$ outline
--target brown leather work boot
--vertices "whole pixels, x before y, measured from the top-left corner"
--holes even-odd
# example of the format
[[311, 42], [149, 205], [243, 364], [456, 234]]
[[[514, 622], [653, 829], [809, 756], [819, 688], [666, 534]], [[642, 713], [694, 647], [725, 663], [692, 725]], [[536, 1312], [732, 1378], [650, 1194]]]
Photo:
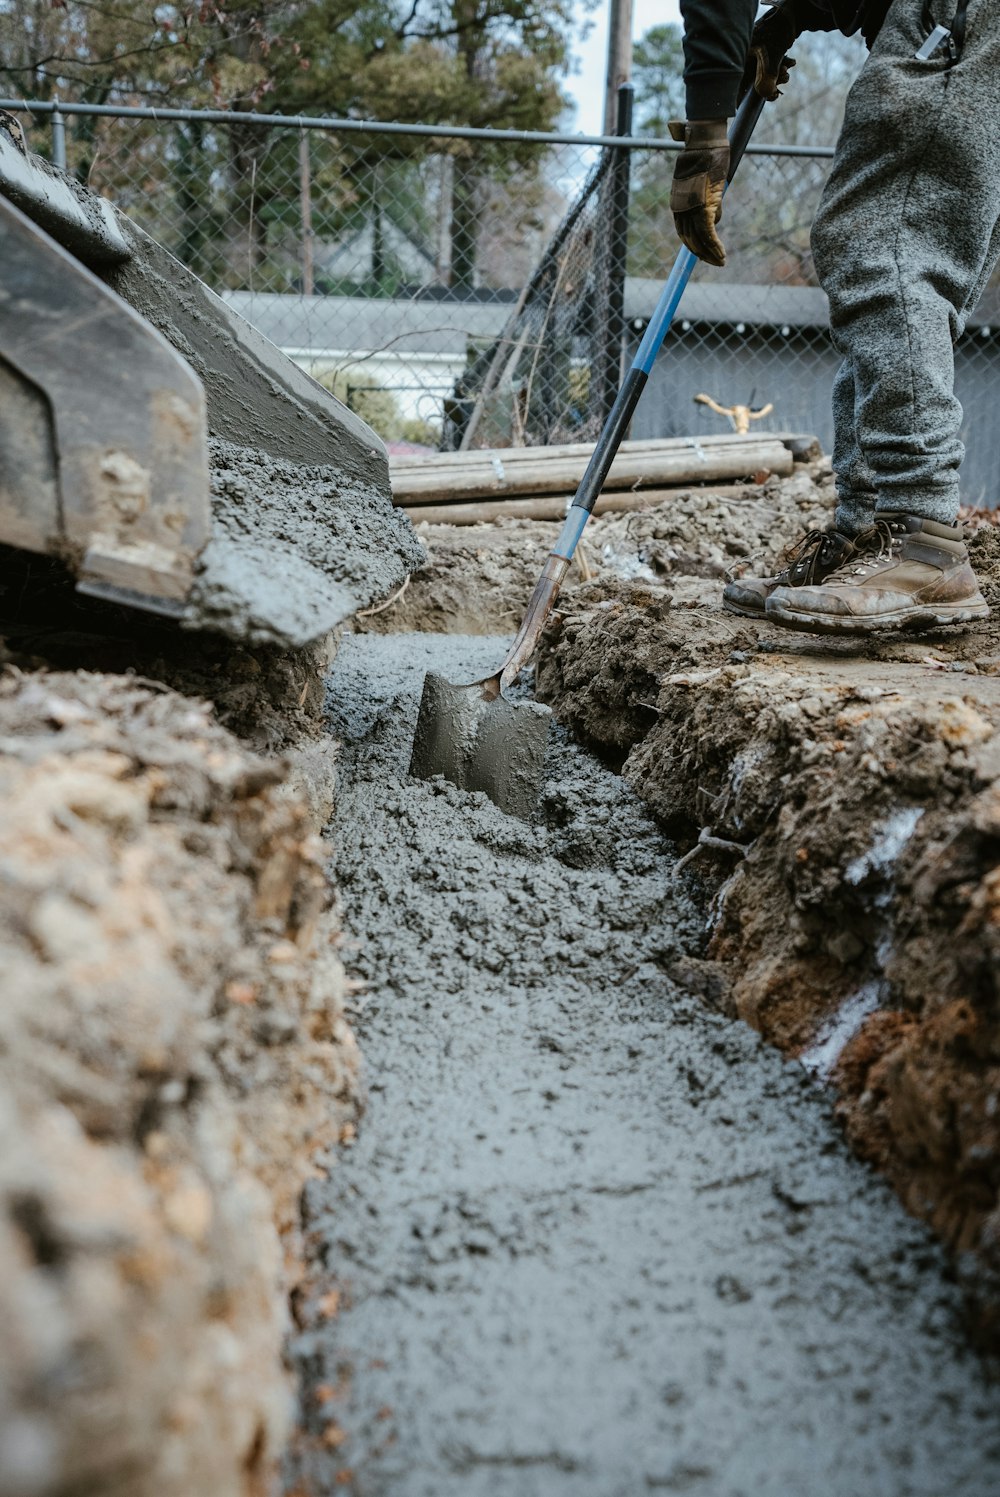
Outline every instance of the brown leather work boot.
[[989, 617], [989, 610], [971, 567], [961, 526], [948, 526], [907, 514], [881, 514], [872, 528], [856, 538], [849, 558], [818, 585], [801, 588], [782, 587], [773, 591], [766, 601], [766, 619], [794, 629], [828, 633], [859, 633], [890, 629], [924, 629], [952, 623], [965, 623]]
[[763, 617], [767, 598], [779, 587], [798, 587], [821, 582], [849, 557], [853, 549], [852, 541], [845, 535], [833, 529], [827, 531], [813, 530], [785, 549], [778, 561], [787, 563], [776, 574], [765, 577], [745, 577], [729, 582], [723, 591], [723, 606], [729, 611], [748, 616]]

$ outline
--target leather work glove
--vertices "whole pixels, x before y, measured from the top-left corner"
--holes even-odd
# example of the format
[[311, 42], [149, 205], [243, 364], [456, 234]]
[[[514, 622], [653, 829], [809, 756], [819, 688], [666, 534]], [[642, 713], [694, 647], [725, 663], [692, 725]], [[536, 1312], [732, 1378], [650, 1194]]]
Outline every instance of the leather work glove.
[[747, 64], [739, 92], [740, 101], [752, 88], [765, 100], [773, 102], [780, 96], [780, 86], [789, 82], [789, 72], [796, 62], [787, 54], [803, 31], [826, 31], [835, 29], [836, 23], [831, 12], [818, 0], [766, 0], [772, 7], [753, 27]]
[[725, 251], [715, 227], [720, 221], [730, 159], [726, 119], [704, 121], [670, 121], [669, 128], [672, 139], [683, 142], [684, 149], [677, 156], [671, 192], [670, 205], [679, 238], [690, 251], [707, 263], [717, 266], [725, 265]]

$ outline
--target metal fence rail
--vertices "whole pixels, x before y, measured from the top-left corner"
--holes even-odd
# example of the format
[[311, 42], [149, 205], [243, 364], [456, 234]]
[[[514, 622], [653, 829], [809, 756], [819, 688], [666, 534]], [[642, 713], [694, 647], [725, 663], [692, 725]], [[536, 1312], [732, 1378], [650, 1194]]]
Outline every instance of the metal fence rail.
[[[1, 100], [22, 122], [30, 145], [109, 197], [303, 366], [362, 414], [391, 444], [437, 446], [589, 439], [599, 424], [619, 362], [641, 331], [677, 249], [668, 204], [674, 142], [624, 135], [586, 136], [211, 111]], [[636, 417], [633, 435], [647, 437], [726, 430], [726, 418], [693, 398], [703, 393], [722, 406], [774, 407], [755, 429], [809, 429], [830, 442], [829, 387], [836, 361], [809, 248], [809, 231], [833, 148], [753, 144], [725, 212], [726, 268], [699, 269]], [[1000, 319], [990, 293], [957, 350], [957, 384], [966, 412], [968, 499], [993, 505], [997, 498], [990, 435], [1000, 391], [1000, 342], [989, 317]]]

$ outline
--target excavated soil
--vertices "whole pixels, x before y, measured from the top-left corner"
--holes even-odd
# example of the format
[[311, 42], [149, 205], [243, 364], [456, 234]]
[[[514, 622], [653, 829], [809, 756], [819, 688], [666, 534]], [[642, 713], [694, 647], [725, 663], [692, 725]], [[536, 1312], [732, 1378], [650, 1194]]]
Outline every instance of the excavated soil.
[[290, 792], [285, 766], [250, 753], [214, 721], [208, 706], [134, 679], [79, 672], [25, 674], [9, 668], [0, 678], [0, 961], [4, 976], [0, 1048], [0, 1278], [4, 1332], [0, 1386], [0, 1489], [6, 1497], [65, 1494], [243, 1497], [272, 1490], [272, 1469], [288, 1432], [291, 1389], [281, 1361], [289, 1291], [301, 1271], [298, 1195], [319, 1148], [352, 1124], [356, 1105], [357, 1052], [343, 1013], [346, 990], [319, 844], [307, 808]]
[[[571, 602], [578, 588], [592, 573], [608, 581], [627, 580], [655, 582], [680, 607], [711, 601], [730, 568], [774, 550], [775, 538], [826, 523], [833, 494], [828, 471], [822, 463], [803, 464], [789, 480], [772, 479], [763, 485], [738, 485], [678, 491], [668, 504], [628, 514], [610, 514], [590, 521], [574, 567], [564, 585], [563, 600]], [[445, 633], [498, 634], [516, 632], [525, 605], [560, 526], [553, 524], [509, 519], [496, 525], [458, 526], [416, 524], [416, 533], [427, 552], [426, 560], [413, 574], [404, 592], [390, 606], [362, 619], [368, 632], [432, 631]]]
[[[980, 1303], [976, 1330], [995, 1341], [1000, 1261], [1000, 1012], [993, 935], [1000, 793], [1000, 630], [997, 614], [982, 628], [909, 639], [888, 635], [856, 644], [813, 639], [722, 613], [716, 599], [685, 613], [654, 583], [605, 585], [599, 579], [578, 590], [547, 633], [538, 690], [575, 734], [618, 767], [663, 826], [692, 852], [685, 875], [699, 888], [708, 921], [708, 949], [685, 979], [724, 1011], [741, 1017], [835, 1088], [840, 1119], [856, 1152], [886, 1173], [910, 1209], [931, 1222], [952, 1250]], [[976, 532], [970, 547], [985, 592], [995, 609], [1000, 601], [1000, 534], [989, 525]]]
[[964, 1337], [961, 1299], [930, 1236], [843, 1144], [824, 1092], [737, 1019], [706, 1005], [685, 980], [702, 947], [703, 915], [661, 827], [626, 782], [555, 729], [537, 819], [507, 818], [480, 794], [406, 775], [423, 671], [469, 680], [496, 667], [505, 641], [420, 635], [346, 640], [331, 675], [330, 712], [343, 746], [332, 843], [358, 1000], [370, 1100], [357, 1139], [307, 1191], [305, 1221], [315, 1267], [301, 1298], [293, 1354], [302, 1377], [302, 1430], [289, 1462], [288, 1491], [297, 1497], [339, 1491], [419, 1497], [625, 1497], [652, 1489], [721, 1497], [988, 1494], [1000, 1479], [1000, 1407]]

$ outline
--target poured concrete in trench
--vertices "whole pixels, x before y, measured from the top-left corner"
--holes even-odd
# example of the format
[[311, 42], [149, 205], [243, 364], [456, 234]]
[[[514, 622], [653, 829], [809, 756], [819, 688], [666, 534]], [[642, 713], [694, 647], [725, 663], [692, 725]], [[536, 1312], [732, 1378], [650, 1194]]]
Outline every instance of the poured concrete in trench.
[[289, 1483], [300, 1491], [415, 1497], [623, 1497], [655, 1489], [718, 1497], [988, 1496], [1000, 1482], [1000, 1398], [963, 1342], [959, 1303], [936, 1247], [877, 1178], [848, 1156], [822, 1094], [805, 1073], [671, 983], [665, 969], [698, 944], [698, 917], [671, 879], [671, 851], [618, 778], [555, 734], [539, 821], [529, 827], [448, 786], [410, 782], [405, 769], [422, 674], [429, 667], [460, 681], [496, 668], [502, 642], [415, 635], [347, 640], [330, 683], [333, 724], [345, 741], [334, 854], [347, 928], [361, 943], [348, 962], [368, 987], [360, 1025], [371, 1099], [356, 1144], [307, 1195], [306, 1221], [329, 1284], [340, 1286], [340, 1313], [310, 1323], [292, 1346], [303, 1381], [303, 1437]]

